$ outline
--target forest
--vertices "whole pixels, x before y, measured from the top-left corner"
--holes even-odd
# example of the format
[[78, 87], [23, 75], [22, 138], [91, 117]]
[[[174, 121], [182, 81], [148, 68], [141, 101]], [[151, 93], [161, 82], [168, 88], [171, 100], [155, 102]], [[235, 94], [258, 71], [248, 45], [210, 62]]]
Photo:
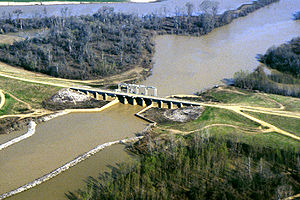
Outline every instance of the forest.
[[300, 37], [297, 37], [288, 42], [277, 47], [270, 47], [264, 55], [258, 55], [258, 60], [267, 66], [267, 68], [263, 66], [259, 66], [255, 71], [251, 73], [243, 71], [237, 72], [234, 77], [234, 85], [238, 87], [253, 90], [260, 90], [269, 93], [284, 95], [289, 96], [300, 97]]
[[293, 39], [287, 43], [283, 44], [278, 47], [270, 47], [264, 55], [259, 55], [258, 57], [260, 62], [264, 63], [265, 64], [269, 67], [273, 69], [275, 69], [281, 72], [289, 74], [297, 78], [300, 78], [300, 37], [298, 37]]
[[282, 199], [300, 192], [300, 153], [293, 149], [275, 149], [256, 145], [254, 140], [252, 144], [247, 144], [234, 140], [229, 140], [221, 136], [211, 136], [200, 133], [184, 136], [179, 136], [176, 138], [169, 138], [165, 140], [149, 137], [143, 141], [128, 147], [134, 153], [139, 156], [137, 160], [130, 164], [121, 164], [113, 169], [111, 173], [102, 174], [97, 178], [89, 177], [86, 181], [86, 188], [74, 192], [70, 192], [66, 195], [70, 200], [97, 199], [215, 199]]
[[68, 16], [68, 8], [61, 9], [61, 17], [48, 17], [47, 10], [43, 10], [33, 18], [25, 19], [21, 18], [22, 10], [17, 9], [12, 13], [4, 13], [0, 22], [0, 33], [4, 34], [35, 31], [36, 35], [10, 45], [4, 44], [0, 45], [0, 60], [12, 65], [22, 67], [28, 70], [40, 72], [57, 77], [73, 79], [98, 79], [103, 77], [121, 73], [137, 66], [149, 69], [152, 67], [152, 58], [154, 51], [154, 34], [167, 34], [190, 35], [198, 36], [209, 33], [215, 28], [222, 26], [231, 22], [235, 18], [242, 17], [262, 7], [279, 0], [261, 0], [255, 1], [251, 4], [246, 4], [241, 6], [237, 9], [227, 11], [222, 14], [218, 14], [218, 3], [213, 1], [205, 0], [200, 5], [202, 12], [199, 16], [192, 15], [196, 5], [189, 3], [183, 5], [185, 9], [177, 9], [176, 13], [172, 16], [154, 14], [143, 16], [138, 16], [130, 14], [115, 13], [113, 8], [109, 7], [103, 7], [96, 13], [91, 16], [78, 16], [80, 17]]
[[[152, 39], [152, 33], [148, 33], [141, 29], [142, 23], [141, 19], [133, 15], [117, 14], [110, 9], [104, 8], [92, 16], [70, 17], [59, 17], [43, 18], [36, 22], [38, 27], [42, 29], [40, 36], [14, 43], [13, 45], [2, 45], [0, 49], [1, 60], [10, 64], [22, 67], [28, 70], [41, 72], [57, 77], [75, 79], [85, 79], [100, 78], [104, 76], [120, 73], [137, 66], [149, 67], [150, 60], [154, 46]], [[31, 29], [35, 23], [30, 21], [24, 20], [15, 25], [20, 29]]]

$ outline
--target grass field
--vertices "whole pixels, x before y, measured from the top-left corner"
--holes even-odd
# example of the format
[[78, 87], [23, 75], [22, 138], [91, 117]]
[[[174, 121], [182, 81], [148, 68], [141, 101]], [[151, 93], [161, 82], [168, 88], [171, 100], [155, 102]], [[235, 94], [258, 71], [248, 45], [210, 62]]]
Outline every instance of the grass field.
[[1, 115], [10, 114], [18, 114], [23, 112], [27, 110], [27, 107], [23, 105], [19, 102], [12, 98], [10, 95], [6, 94], [5, 93], [5, 98], [6, 102], [4, 106], [0, 111], [0, 117]]
[[[30, 83], [2, 77], [0, 77], [0, 86], [3, 91], [6, 92], [10, 93], [19, 99], [29, 104], [32, 108], [37, 109], [42, 108], [42, 102], [46, 99], [50, 97], [60, 89], [59, 87], [38, 84], [34, 83]], [[6, 102], [4, 106], [0, 111], [0, 115], [14, 114], [21, 113], [27, 110], [25, 105], [22, 103], [12, 98], [10, 95], [6, 94]]]
[[285, 109], [283, 110], [292, 111], [300, 112], [300, 98], [297, 98], [285, 96], [271, 94], [267, 94], [269, 98], [270, 98], [278, 102], [279, 102], [285, 106]]
[[[198, 133], [212, 135], [221, 135], [236, 141], [236, 140], [251, 144], [252, 145], [272, 147], [288, 148], [292, 148], [300, 151], [299, 141], [290, 137], [274, 132], [268, 131], [267, 127], [263, 127], [259, 124], [237, 113], [224, 109], [210, 107], [206, 107], [206, 109], [198, 119], [196, 120], [184, 123], [175, 123], [175, 122], [159, 124], [157, 129], [153, 130], [157, 133], [165, 135], [175, 135], [177, 134], [182, 135]], [[273, 108], [277, 110], [284, 110], [292, 112], [296, 114], [300, 112], [300, 99], [291, 97], [254, 92], [233, 87], [221, 87], [212, 89], [204, 93], [205, 96], [210, 96], [217, 100], [223, 104], [227, 104], [249, 106], [264, 108]], [[289, 132], [298, 136], [300, 136], [300, 118], [285, 117], [245, 111], [244, 112], [259, 119], [269, 123], [281, 129]]]
[[250, 129], [254, 129], [259, 127], [259, 124], [237, 114], [231, 111], [223, 109], [218, 108], [206, 107], [205, 111], [202, 114], [197, 120], [192, 121], [185, 123], [172, 123], [163, 125], [161, 126], [167, 127], [173, 129], [177, 129], [183, 131], [190, 131], [200, 129], [206, 126], [214, 124], [230, 124], [238, 127], [242, 126], [241, 127]]
[[279, 127], [284, 130], [294, 134], [298, 136], [300, 136], [300, 119], [296, 118], [292, 118], [279, 116], [266, 114], [260, 113], [250, 112], [246, 112], [249, 114], [260, 119], [278, 127]]
[[260, 93], [256, 93], [249, 91], [237, 88], [231, 87], [229, 87], [225, 89], [215, 89], [208, 91], [208, 95], [212, 96], [213, 97], [219, 101], [223, 103], [230, 104], [235, 104], [251, 106], [261, 106], [269, 108], [279, 108], [280, 106], [274, 101], [271, 100], [273, 99], [268, 98], [268, 95], [263, 95]]

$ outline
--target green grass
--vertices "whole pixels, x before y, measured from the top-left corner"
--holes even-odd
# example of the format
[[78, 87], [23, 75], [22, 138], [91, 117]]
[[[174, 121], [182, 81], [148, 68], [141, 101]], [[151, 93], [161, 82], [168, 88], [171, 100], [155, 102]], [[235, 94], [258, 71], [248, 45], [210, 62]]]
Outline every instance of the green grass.
[[245, 93], [245, 95], [232, 92], [224, 91], [215, 91], [210, 94], [210, 95], [222, 102], [225, 103], [234, 104], [238, 104], [252, 106], [260, 106], [270, 108], [277, 108], [279, 107], [275, 102], [271, 101], [268, 99], [258, 95], [257, 93], [253, 93], [244, 91], [241, 92]]
[[275, 132], [269, 133], [253, 133], [242, 131], [242, 130], [231, 127], [210, 127], [210, 128], [204, 131], [200, 132], [202, 134], [208, 134], [211, 136], [220, 136], [224, 137], [233, 141], [242, 142], [250, 145], [254, 145], [258, 147], [261, 146], [273, 148], [290, 149], [294, 149], [298, 152], [300, 152], [300, 142], [292, 138], [279, 134]]
[[290, 111], [296, 111], [300, 112], [300, 98], [297, 98], [285, 96], [272, 94], [268, 94], [269, 97], [274, 100], [279, 102], [285, 106], [285, 110]]
[[291, 148], [297, 150], [295, 151], [300, 152], [300, 142], [287, 136], [282, 135], [275, 132], [271, 132], [273, 133], [263, 133], [255, 135], [253, 142], [254, 142], [259, 146], [266, 146], [274, 148], [278, 147], [287, 149]]
[[[207, 92], [207, 94], [213, 97], [223, 103], [234, 104], [238, 104], [248, 106], [259, 106], [269, 108], [279, 108], [279, 103], [285, 106], [285, 110], [290, 111], [296, 111], [300, 112], [300, 98], [271, 94], [261, 93], [257, 93], [250, 91], [233, 87], [226, 87], [226, 89], [231, 90], [233, 90], [232, 92], [213, 89]], [[243, 93], [245, 94], [239, 94], [234, 92], [234, 90]]]
[[300, 119], [296, 118], [285, 117], [273, 115], [259, 113], [253, 112], [247, 112], [249, 111], [245, 112], [251, 115], [269, 123], [275, 126], [298, 136], [300, 136]]
[[10, 96], [11, 95], [5, 94], [5, 102], [4, 106], [0, 110], [0, 117], [1, 115], [14, 114], [18, 114], [25, 111], [28, 111], [27, 106], [17, 101]]
[[[163, 128], [176, 129], [185, 132], [196, 130], [212, 124], [230, 124], [238, 127], [212, 126], [206, 129], [199, 131], [203, 134], [218, 135], [222, 135], [234, 140], [241, 140], [246, 143], [256, 144], [262, 146], [287, 148], [291, 147], [300, 151], [299, 141], [282, 135], [277, 133], [265, 133], [261, 132], [257, 128], [261, 125], [233, 112], [223, 109], [208, 107], [197, 120], [184, 123], [172, 123], [160, 125]], [[278, 95], [266, 94], [266, 95], [246, 90], [229, 87], [225, 87], [226, 90], [213, 89], [208, 91], [205, 95], [211, 96], [223, 103], [266, 107], [279, 108], [279, 103], [283, 104], [286, 108], [286, 110], [293, 111], [300, 111], [300, 99]], [[300, 120], [298, 119], [249, 112], [249, 114], [294, 134], [300, 136]], [[168, 131], [156, 130], [161, 133], [168, 133]], [[232, 92], [227, 90], [235, 90]], [[244, 93], [240, 95], [238, 92]]]
[[182, 131], [191, 131], [195, 130], [200, 129], [208, 125], [215, 124], [229, 124], [237, 126], [240, 126], [244, 128], [256, 128], [260, 125], [259, 124], [248, 119], [240, 115], [228, 110], [210, 107], [206, 107], [205, 111], [202, 114], [197, 120], [192, 121], [184, 123], [173, 123], [161, 125], [164, 127], [181, 130]]
[[[57, 87], [51, 86], [20, 81], [12, 79], [1, 77], [0, 78], [0, 87], [4, 92], [8, 92], [12, 94], [18, 98], [28, 103], [34, 108], [42, 108], [42, 103], [44, 100], [49, 98], [59, 90], [61, 88]], [[5, 105], [7, 112], [9, 111], [8, 107], [15, 103], [14, 100], [13, 101], [11, 97], [7, 99], [8, 101]], [[15, 111], [24, 109], [24, 107], [22, 103], [20, 106], [14, 107]]]

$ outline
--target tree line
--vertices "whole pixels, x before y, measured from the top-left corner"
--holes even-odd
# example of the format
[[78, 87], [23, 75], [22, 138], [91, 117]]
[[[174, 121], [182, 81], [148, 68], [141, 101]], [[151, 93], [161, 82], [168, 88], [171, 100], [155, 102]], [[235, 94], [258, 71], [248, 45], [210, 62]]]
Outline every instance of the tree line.
[[[142, 30], [142, 20], [136, 16], [113, 12], [111, 8], [103, 8], [92, 16], [68, 17], [46, 17], [39, 20], [39, 25], [42, 32], [40, 36], [35, 37], [9, 45], [1, 45], [0, 50], [1, 60], [14, 65], [22, 67], [28, 70], [41, 72], [58, 77], [76, 79], [92, 79], [119, 73], [123, 72], [135, 66], [139, 66], [149, 68], [154, 47], [152, 33]], [[22, 29], [31, 29], [31, 24], [36, 22], [30, 20], [23, 20]], [[21, 25], [16, 25], [17, 29], [21, 29]]]
[[[263, 63], [272, 70], [267, 69], [263, 66], [259, 66], [255, 71], [251, 73], [243, 71], [237, 72], [234, 76], [234, 85], [238, 87], [253, 90], [260, 90], [269, 93], [284, 95], [289, 96], [300, 97], [300, 37], [298, 37], [293, 39], [287, 43], [279, 46], [280, 47], [270, 47], [264, 55], [258, 55], [259, 61]], [[267, 74], [265, 70], [269, 71]]]
[[253, 11], [278, 0], [259, 0], [249, 4], [240, 7], [236, 10], [231, 10], [227, 11], [222, 14], [218, 14], [218, 3], [210, 0], [205, 0], [199, 5], [203, 12], [197, 16], [193, 16], [194, 5], [190, 3], [185, 4], [185, 12], [178, 8], [174, 16], [152, 14], [141, 17], [131, 14], [115, 13], [112, 7], [103, 7], [96, 13], [91, 16], [78, 16], [80, 17], [68, 16], [68, 8], [61, 9], [61, 17], [47, 17], [47, 10], [44, 10], [33, 18], [27, 19], [20, 18], [22, 11], [16, 10], [8, 16], [4, 13], [0, 22], [0, 33], [37, 31], [38, 35], [27, 39], [24, 41], [16, 42], [12, 45], [0, 45], [0, 60], [13, 65], [22, 67], [28, 70], [40, 72], [57, 77], [75, 79], [95, 79], [123, 72], [136, 66], [151, 69], [154, 46], [153, 38], [154, 34], [202, 35], [206, 34], [215, 28], [230, 23], [233, 19], [244, 16]]
[[287, 43], [283, 44], [278, 47], [270, 47], [264, 55], [258, 55], [258, 57], [259, 61], [265, 64], [269, 67], [277, 70], [284, 73], [287, 73], [297, 78], [300, 78], [300, 37], [296, 37]]
[[101, 175], [97, 178], [89, 177], [86, 181], [86, 187], [75, 192], [70, 192], [66, 195], [70, 200], [97, 199], [282, 199], [300, 192], [300, 153], [294, 149], [276, 149], [249, 144], [226, 139], [224, 137], [216, 136], [210, 137], [203, 134], [194, 134], [183, 138], [160, 140], [146, 139], [145, 141], [131, 147], [132, 152], [139, 156], [135, 163], [127, 164], [121, 164], [117, 167], [113, 168], [112, 172]]

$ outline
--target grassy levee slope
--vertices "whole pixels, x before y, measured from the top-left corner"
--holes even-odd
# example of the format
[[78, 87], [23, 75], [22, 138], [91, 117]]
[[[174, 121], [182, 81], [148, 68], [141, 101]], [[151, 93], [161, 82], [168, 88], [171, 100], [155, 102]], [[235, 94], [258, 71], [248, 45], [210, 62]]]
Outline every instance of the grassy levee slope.
[[[299, 141], [276, 132], [235, 112], [225, 109], [211, 107], [207, 107], [200, 117], [196, 120], [183, 123], [173, 122], [166, 122], [158, 125], [154, 132], [165, 135], [174, 134], [178, 134], [183, 135], [201, 133], [201, 134], [218, 135], [220, 134], [234, 140], [239, 140], [246, 143], [255, 143], [263, 146], [276, 147], [278, 146], [283, 148], [292, 147], [300, 151]], [[250, 91], [233, 87], [219, 87], [204, 92], [194, 97], [189, 97], [185, 98], [195, 101], [201, 101], [209, 99], [211, 104], [232, 105], [241, 106], [241, 108], [259, 108], [258, 112], [242, 111], [243, 112], [275, 126], [292, 134], [299, 136], [300, 130], [300, 119], [298, 118], [300, 111], [300, 99], [296, 98]], [[259, 112], [264, 110], [276, 113], [275, 115], [260, 113]], [[291, 117], [280, 116], [281, 112], [283, 113], [288, 112]]]
[[284, 106], [284, 110], [288, 111], [299, 112], [300, 112], [300, 98], [289, 97], [280, 95], [268, 94], [267, 96], [272, 99], [280, 103]]
[[25, 111], [29, 111], [25, 104], [11, 97], [8, 93], [12, 94], [18, 99], [27, 103], [34, 109], [42, 109], [42, 102], [58, 91], [60, 88], [58, 87], [40, 84], [21, 81], [4, 77], [0, 77], [0, 85], [2, 90], [8, 94], [5, 94], [6, 102], [4, 106], [0, 111], [0, 116], [4, 115], [24, 113]]
[[298, 136], [300, 136], [300, 119], [285, 117], [272, 115], [266, 114], [261, 113], [247, 112], [249, 114], [260, 119], [278, 127], [279, 127], [284, 130], [294, 134]]
[[27, 107], [23, 104], [17, 101], [8, 94], [5, 94], [6, 103], [0, 111], [0, 117], [1, 115], [12, 114], [18, 114], [23, 112], [28, 111]]

